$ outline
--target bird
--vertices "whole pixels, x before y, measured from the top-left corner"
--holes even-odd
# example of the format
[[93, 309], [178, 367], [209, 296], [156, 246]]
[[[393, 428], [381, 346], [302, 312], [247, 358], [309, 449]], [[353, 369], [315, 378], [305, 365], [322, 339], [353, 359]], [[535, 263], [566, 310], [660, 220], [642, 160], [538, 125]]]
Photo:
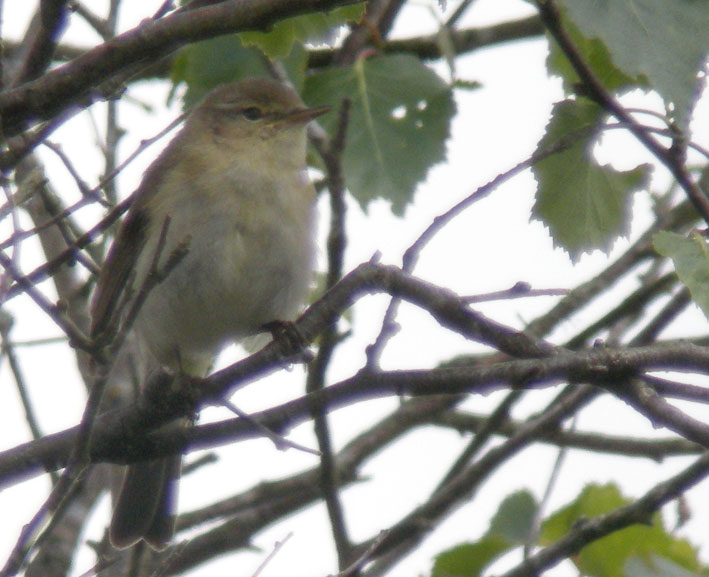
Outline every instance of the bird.
[[[143, 382], [157, 368], [172, 374], [205, 377], [222, 348], [262, 332], [271, 323], [292, 320], [307, 299], [316, 256], [316, 193], [307, 173], [307, 122], [328, 111], [330, 107], [306, 107], [296, 91], [288, 85], [268, 78], [256, 77], [216, 87], [187, 114], [183, 127], [146, 171], [99, 273], [91, 303], [91, 335], [98, 340], [125, 317], [131, 303], [143, 294], [129, 330], [140, 356]], [[174, 537], [176, 501], [181, 455], [138, 461], [129, 465], [115, 504], [109, 529], [110, 544], [121, 550], [143, 540], [156, 551], [165, 549]], [[157, 282], [149, 283], [150, 277], [164, 270]]]

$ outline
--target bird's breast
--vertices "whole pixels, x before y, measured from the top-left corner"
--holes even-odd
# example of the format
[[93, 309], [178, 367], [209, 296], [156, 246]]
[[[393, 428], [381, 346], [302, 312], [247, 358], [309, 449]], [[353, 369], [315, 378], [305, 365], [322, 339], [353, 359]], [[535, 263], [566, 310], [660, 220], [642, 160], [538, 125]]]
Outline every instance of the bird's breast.
[[[206, 354], [215, 355], [224, 344], [258, 332], [263, 325], [271, 321], [292, 319], [307, 297], [314, 257], [315, 210], [312, 186], [303, 182], [302, 175], [295, 170], [289, 179], [245, 178], [243, 172], [235, 178], [227, 171], [218, 178], [198, 179], [191, 194], [181, 195], [181, 202], [167, 202], [161, 212], [169, 218], [167, 238], [159, 260], [164, 264], [181, 243], [186, 243], [186, 253], [164, 280], [152, 290], [143, 307], [136, 326], [164, 364], [173, 364], [175, 358], [183, 359]], [[156, 222], [141, 260], [148, 263], [155, 251], [157, 228]]]

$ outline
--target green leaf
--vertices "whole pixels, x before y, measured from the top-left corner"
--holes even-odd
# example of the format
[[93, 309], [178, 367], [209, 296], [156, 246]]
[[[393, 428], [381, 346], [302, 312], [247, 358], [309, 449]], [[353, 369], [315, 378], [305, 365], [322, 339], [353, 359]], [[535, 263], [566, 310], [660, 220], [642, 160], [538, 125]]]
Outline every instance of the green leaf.
[[350, 21], [357, 21], [364, 15], [366, 4], [363, 2], [355, 5], [337, 8], [327, 13], [318, 13], [308, 14], [280, 21], [275, 24], [269, 32], [246, 32], [239, 34], [245, 46], [254, 46], [258, 48], [271, 58], [283, 58], [289, 55], [291, 50], [295, 43], [317, 42], [326, 37], [340, 26]]
[[627, 504], [628, 500], [622, 497], [617, 487], [613, 484], [602, 485], [592, 484], [587, 486], [573, 502], [559, 510], [544, 521], [541, 526], [540, 539], [546, 544], [556, 541], [570, 531], [577, 520], [600, 515]]
[[[445, 158], [445, 142], [449, 135], [451, 118], [455, 110], [451, 89], [441, 78], [412, 55], [392, 55], [369, 59], [360, 59], [353, 66], [325, 69], [306, 78], [304, 98], [309, 105], [331, 104], [337, 107], [343, 99], [350, 98], [351, 105], [343, 163], [347, 187], [364, 208], [374, 198], [384, 198], [390, 201], [394, 212], [400, 215], [411, 200], [416, 187], [424, 178], [430, 168]], [[322, 117], [322, 125], [332, 134], [338, 120], [338, 114], [330, 114]]]
[[706, 240], [697, 233], [692, 234], [690, 238], [674, 233], [663, 231], [656, 234], [653, 238], [653, 244], [656, 251], [663, 256], [671, 258], [678, 276], [687, 287], [694, 300], [709, 320], [709, 247]]
[[[232, 34], [219, 37], [189, 45], [180, 50], [174, 62], [172, 73], [172, 82], [176, 86], [184, 82], [187, 86], [184, 102], [186, 108], [197, 102], [208, 92], [217, 85], [252, 76], [270, 76], [262, 54], [258, 49], [244, 47], [238, 35]], [[290, 79], [297, 88], [301, 87], [306, 64], [307, 54], [303, 47], [297, 43], [286, 59], [282, 61]]]
[[475, 543], [468, 543], [459, 545], [436, 556], [433, 568], [430, 577], [478, 577], [489, 564], [500, 555], [509, 549], [510, 545], [502, 538], [488, 536]]
[[665, 558], [654, 555], [650, 555], [648, 559], [640, 558], [631, 558], [627, 560], [624, 569], [624, 577], [700, 577], [700, 573], [694, 571], [690, 571], [675, 563]]
[[[572, 559], [581, 573], [593, 577], [617, 577], [623, 574], [623, 569], [632, 558], [651, 560], [653, 556], [660, 556], [690, 571], [695, 571], [700, 567], [696, 551], [686, 540], [676, 538], [664, 530], [659, 514], [654, 514], [647, 525], [637, 524], [612, 533], [586, 546]], [[547, 544], [557, 540], [571, 530], [577, 521], [602, 515], [629, 503], [614, 484], [600, 485], [590, 485], [586, 487], [575, 501], [553, 514], [541, 526], [541, 541]]]
[[[647, 86], [647, 80], [641, 77], [630, 76], [616, 66], [605, 44], [597, 38], [589, 38], [583, 35], [574, 23], [562, 16], [565, 31], [570, 37], [579, 53], [605, 87], [609, 90], [619, 92], [625, 89], [639, 86]], [[552, 41], [550, 45], [547, 66], [549, 72], [562, 78], [566, 92], [572, 94], [576, 92], [575, 86], [580, 80], [575, 70], [557, 43]]]
[[500, 505], [491, 522], [489, 530], [483, 538], [473, 543], [466, 543], [458, 545], [440, 554], [436, 557], [431, 577], [478, 577], [488, 565], [505, 552], [525, 542], [531, 528], [537, 506], [535, 499], [529, 492], [524, 490], [510, 494]]
[[674, 110], [674, 117], [682, 129], [687, 127], [691, 109], [699, 92], [698, 88], [704, 81], [700, 78], [706, 56], [709, 51], [709, 7], [705, 1], [689, 0], [626, 0], [622, 1], [600, 0], [559, 0], [566, 7], [568, 16], [587, 37], [601, 39], [610, 52], [616, 66], [632, 77], [643, 76]]
[[607, 165], [598, 165], [592, 153], [598, 130], [603, 120], [603, 112], [598, 106], [585, 100], [566, 100], [555, 105], [544, 136], [538, 145], [536, 153], [541, 154], [561, 148], [534, 165], [532, 170], [538, 185], [532, 217], [541, 221], [549, 228], [555, 244], [565, 249], [574, 261], [583, 253], [598, 249], [608, 252], [618, 237], [627, 235], [630, 225], [630, 207], [631, 193], [645, 186], [649, 177], [650, 167], [644, 164], [629, 171], [618, 171]]
[[513, 493], [505, 498], [491, 522], [488, 534], [505, 538], [509, 543], [521, 544], [525, 543], [531, 531], [537, 507], [536, 501], [529, 491], [524, 490]]
[[239, 33], [239, 37], [245, 47], [255, 47], [261, 50], [265, 54], [272, 58], [283, 58], [289, 54], [296, 40], [295, 27], [292, 19], [288, 19], [276, 23], [268, 33], [255, 31]]

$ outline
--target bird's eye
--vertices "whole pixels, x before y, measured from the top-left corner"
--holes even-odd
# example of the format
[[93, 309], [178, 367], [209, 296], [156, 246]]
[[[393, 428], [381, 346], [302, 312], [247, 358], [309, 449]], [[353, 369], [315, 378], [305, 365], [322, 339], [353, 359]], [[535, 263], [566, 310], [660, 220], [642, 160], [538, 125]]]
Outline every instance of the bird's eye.
[[262, 118], [263, 114], [262, 110], [257, 107], [249, 107], [242, 110], [242, 114], [246, 119], [250, 121], [254, 121]]

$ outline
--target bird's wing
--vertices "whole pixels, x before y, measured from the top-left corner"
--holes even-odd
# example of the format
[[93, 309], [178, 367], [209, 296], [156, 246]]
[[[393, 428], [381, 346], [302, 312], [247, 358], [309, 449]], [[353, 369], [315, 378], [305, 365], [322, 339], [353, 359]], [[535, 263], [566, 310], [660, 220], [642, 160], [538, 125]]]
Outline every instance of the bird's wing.
[[95, 292], [91, 305], [91, 315], [92, 321], [91, 336], [96, 337], [104, 332], [112, 321], [119, 301], [130, 283], [131, 278], [139, 253], [145, 242], [147, 236], [148, 220], [142, 207], [134, 206], [125, 219], [108, 253], [98, 278]]
[[129, 289], [131, 278], [140, 253], [144, 248], [148, 235], [150, 223], [147, 206], [163, 184], [166, 174], [170, 172], [179, 161], [181, 153], [181, 132], [173, 140], [147, 170], [140, 185], [133, 195], [134, 200], [107, 255], [98, 279], [91, 306], [91, 315], [92, 321], [91, 334], [94, 338], [103, 333], [114, 320], [116, 309], [125, 291]]

